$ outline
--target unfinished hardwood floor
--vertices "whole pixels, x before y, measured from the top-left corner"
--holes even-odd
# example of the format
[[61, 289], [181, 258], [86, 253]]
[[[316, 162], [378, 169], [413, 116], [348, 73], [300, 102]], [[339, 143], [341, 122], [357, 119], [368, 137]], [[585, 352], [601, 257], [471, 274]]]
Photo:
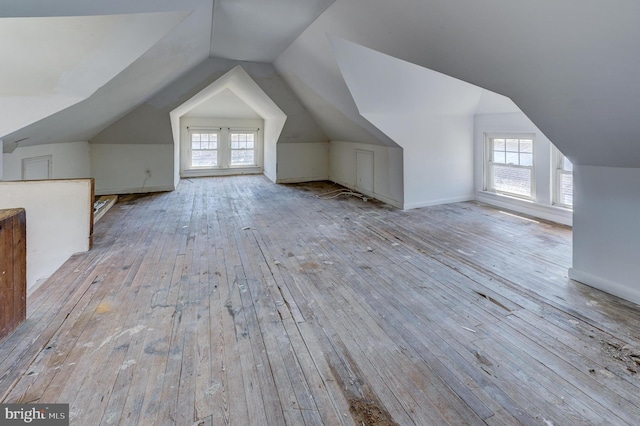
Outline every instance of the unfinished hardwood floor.
[[95, 227], [95, 245], [91, 252], [75, 255], [28, 298], [28, 320], [0, 345], [0, 402], [70, 403], [71, 425], [115, 424], [128, 425], [478, 425], [637, 425], [640, 421], [640, 314], [639, 307], [567, 279], [571, 258], [571, 230], [496, 210], [473, 202], [402, 211], [370, 199], [317, 197], [337, 188], [328, 182], [277, 186], [258, 176], [182, 180], [176, 192], [122, 199]]

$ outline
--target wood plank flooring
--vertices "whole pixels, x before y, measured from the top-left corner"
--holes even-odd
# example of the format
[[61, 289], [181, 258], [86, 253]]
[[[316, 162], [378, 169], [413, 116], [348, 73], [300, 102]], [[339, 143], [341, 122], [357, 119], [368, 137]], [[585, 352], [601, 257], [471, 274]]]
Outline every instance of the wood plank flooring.
[[321, 197], [338, 187], [329, 183], [274, 185], [261, 176], [185, 179], [174, 192], [121, 199], [96, 225], [94, 250], [74, 256], [28, 298], [28, 320], [0, 345], [0, 401], [4, 403], [70, 403], [72, 425], [104, 424], [139, 425], [518, 425], [636, 425], [640, 423], [640, 311], [637, 306], [567, 279], [571, 260], [571, 230], [468, 202], [402, 212], [371, 199]]

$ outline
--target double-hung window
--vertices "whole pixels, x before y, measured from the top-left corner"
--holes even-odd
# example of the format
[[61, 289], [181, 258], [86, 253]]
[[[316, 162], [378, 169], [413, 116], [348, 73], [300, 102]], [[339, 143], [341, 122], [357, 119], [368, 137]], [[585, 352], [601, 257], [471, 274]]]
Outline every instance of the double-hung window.
[[218, 156], [219, 148], [220, 132], [216, 130], [189, 130], [189, 168], [212, 168], [217, 167], [219, 163]]
[[554, 147], [553, 152], [553, 163], [555, 171], [554, 182], [554, 203], [559, 206], [569, 208], [573, 208], [573, 165], [558, 149]]
[[534, 139], [532, 135], [527, 136], [513, 135], [486, 135], [486, 165], [485, 190], [489, 191], [523, 198], [532, 199], [534, 194]]
[[257, 163], [257, 157], [256, 153], [257, 145], [257, 133], [254, 131], [238, 131], [230, 130], [230, 166], [255, 166]]
[[181, 176], [208, 176], [243, 173], [259, 173], [262, 168], [262, 139], [257, 126], [249, 128], [235, 127], [212, 127], [202, 125], [203, 120], [193, 118], [197, 127], [190, 127], [188, 120], [182, 130], [181, 163]]

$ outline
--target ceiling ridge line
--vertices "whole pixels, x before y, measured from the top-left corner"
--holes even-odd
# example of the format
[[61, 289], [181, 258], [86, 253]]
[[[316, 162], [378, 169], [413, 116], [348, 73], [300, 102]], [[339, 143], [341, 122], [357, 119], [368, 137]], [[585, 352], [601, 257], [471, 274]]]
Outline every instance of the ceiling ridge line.
[[213, 46], [214, 26], [214, 21], [216, 4], [217, 0], [212, 0], [211, 19], [210, 43], [209, 52], [209, 57], [213, 57]]

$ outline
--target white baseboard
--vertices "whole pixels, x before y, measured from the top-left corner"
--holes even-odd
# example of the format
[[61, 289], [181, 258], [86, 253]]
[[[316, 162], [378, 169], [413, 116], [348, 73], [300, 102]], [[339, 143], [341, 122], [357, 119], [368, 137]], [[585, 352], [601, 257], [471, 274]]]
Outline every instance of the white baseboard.
[[345, 187], [354, 191], [362, 194], [370, 198], [376, 199], [397, 208], [402, 209], [403, 207], [401, 202], [397, 201], [376, 193], [372, 193], [367, 191], [363, 191], [355, 186], [348, 183], [333, 179], [330, 177], [327, 179], [337, 184]]
[[274, 183], [276, 183], [276, 176], [266, 171], [264, 171], [263, 174], [267, 179]]
[[444, 199], [432, 200], [422, 202], [418, 202], [414, 203], [404, 204], [404, 210], [408, 210], [418, 208], [447, 204], [462, 202], [470, 201], [475, 200], [474, 196], [470, 195], [470, 196], [457, 197]]
[[289, 183], [299, 183], [310, 182], [325, 181], [329, 180], [328, 176], [323, 176], [319, 177], [307, 177], [293, 178], [277, 179], [276, 183], [280, 184], [280, 183], [284, 184]]
[[211, 169], [197, 170], [199, 169], [181, 171], [180, 178], [183, 179], [187, 178], [208, 177], [230, 176], [237, 175], [245, 175], [264, 174], [262, 169], [258, 167], [252, 168], [239, 168], [217, 169]]
[[573, 268], [569, 268], [569, 278], [591, 287], [611, 294], [636, 304], [640, 305], [640, 289], [632, 288], [623, 284], [607, 280], [589, 273]]
[[95, 190], [95, 195], [120, 195], [124, 194], [145, 193], [161, 192], [172, 191], [175, 189], [172, 185], [165, 185], [163, 186], [151, 186], [142, 188], [140, 187], [118, 188], [101, 188]]

